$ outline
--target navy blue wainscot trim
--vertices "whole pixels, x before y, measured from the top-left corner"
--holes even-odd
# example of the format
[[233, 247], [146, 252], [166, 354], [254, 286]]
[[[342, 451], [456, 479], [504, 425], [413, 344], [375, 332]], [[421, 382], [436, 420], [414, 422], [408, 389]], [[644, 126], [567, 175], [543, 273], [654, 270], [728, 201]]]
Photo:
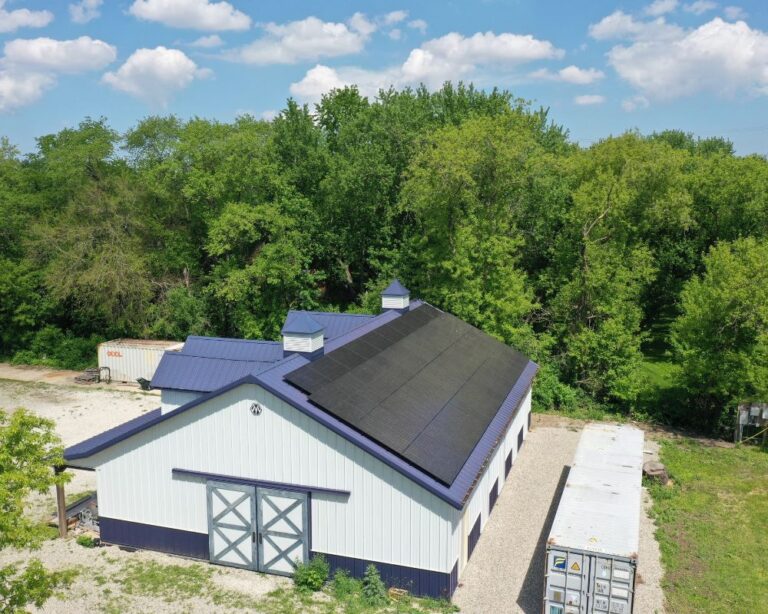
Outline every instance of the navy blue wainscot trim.
[[458, 585], [458, 560], [455, 564], [451, 572], [439, 572], [374, 561], [312, 551], [311, 556], [322, 554], [330, 564], [331, 575], [338, 569], [346, 570], [353, 577], [362, 578], [368, 565], [373, 563], [377, 568], [385, 585], [406, 589], [412, 594], [418, 596], [427, 596], [435, 598], [450, 598]]
[[194, 477], [239, 484], [246, 484], [259, 487], [301, 492], [307, 492], [328, 494], [346, 497], [350, 496], [350, 491], [340, 490], [321, 487], [285, 483], [232, 476], [220, 474], [203, 472], [178, 468], [172, 468], [172, 476]]
[[103, 542], [140, 549], [152, 550], [186, 557], [209, 560], [209, 538], [207, 533], [200, 533], [103, 517], [99, 518], [100, 537]]

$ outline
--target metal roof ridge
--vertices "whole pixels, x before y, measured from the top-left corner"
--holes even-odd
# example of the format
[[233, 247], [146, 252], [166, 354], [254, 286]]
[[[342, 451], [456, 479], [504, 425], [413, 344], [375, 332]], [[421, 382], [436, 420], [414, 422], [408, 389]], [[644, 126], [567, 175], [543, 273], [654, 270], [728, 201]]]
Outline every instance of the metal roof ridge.
[[270, 363], [279, 362], [283, 357], [281, 356], [273, 360], [265, 359], [245, 359], [216, 357], [194, 354], [174, 353], [173, 356], [178, 356], [186, 358], [198, 358], [208, 360], [239, 362], [252, 363], [250, 362], [265, 363]]
[[319, 315], [323, 316], [327, 315], [332, 316], [343, 316], [347, 317], [351, 316], [358, 317], [372, 318], [376, 317], [376, 314], [367, 314], [357, 313], [341, 312], [325, 311], [311, 310], [289, 309], [289, 313], [304, 313], [314, 315]]
[[243, 343], [251, 343], [269, 345], [281, 345], [280, 341], [256, 339], [226, 338], [228, 337], [218, 337], [202, 335], [188, 335], [186, 339], [201, 339], [219, 341]]

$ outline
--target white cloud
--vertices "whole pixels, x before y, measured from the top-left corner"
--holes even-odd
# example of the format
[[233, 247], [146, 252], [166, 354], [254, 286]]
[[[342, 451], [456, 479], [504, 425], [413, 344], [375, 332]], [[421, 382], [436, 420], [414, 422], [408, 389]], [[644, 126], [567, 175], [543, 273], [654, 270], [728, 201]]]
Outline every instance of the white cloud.
[[49, 89], [57, 85], [57, 74], [64, 73], [72, 74], [101, 69], [113, 62], [116, 56], [116, 48], [102, 41], [83, 36], [72, 40], [57, 40], [45, 37], [30, 39], [15, 39], [4, 43], [4, 56], [0, 60], [0, 113], [8, 112], [35, 102]]
[[400, 40], [402, 36], [402, 31], [398, 28], [394, 28], [388, 32], [388, 37], [393, 40]]
[[724, 9], [724, 14], [726, 18], [733, 21], [746, 19], [747, 14], [741, 7], [735, 6], [726, 6]]
[[697, 0], [689, 4], [685, 4], [683, 8], [687, 12], [699, 15], [717, 8], [717, 3], [710, 0]]
[[743, 21], [732, 23], [724, 21], [718, 17], [671, 40], [638, 41], [628, 46], [616, 46], [608, 52], [609, 62], [621, 77], [649, 99], [671, 99], [704, 91], [708, 91], [723, 95], [732, 95], [739, 91], [755, 93], [768, 93], [768, 33], [751, 28]]
[[363, 49], [370, 33], [367, 24], [371, 24], [362, 15], [356, 14], [350, 21], [350, 27], [342, 23], [325, 22], [315, 17], [309, 17], [305, 19], [284, 24], [267, 23], [264, 27], [267, 35], [247, 45], [224, 54], [225, 59], [251, 64], [265, 65], [270, 64], [291, 64], [296, 62], [358, 53]]
[[579, 95], [574, 98], [574, 103], [581, 106], [593, 105], [597, 105], [601, 104], [605, 102], [605, 97], [601, 95], [589, 94], [591, 95]]
[[187, 87], [195, 80], [205, 78], [211, 75], [211, 70], [200, 68], [187, 56], [181, 51], [160, 46], [153, 49], [143, 48], [136, 51], [114, 72], [105, 73], [101, 80], [110, 86], [156, 106], [165, 106], [174, 93]]
[[408, 22], [407, 24], [409, 28], [417, 30], [422, 34], [425, 34], [427, 29], [428, 25], [426, 21], [422, 19], [416, 19]]
[[382, 23], [385, 25], [391, 25], [402, 22], [406, 19], [408, 15], [408, 11], [402, 10], [397, 10], [386, 14], [382, 18]]
[[437, 87], [447, 80], [456, 80], [467, 77], [477, 79], [482, 71], [506, 71], [530, 61], [561, 58], [564, 53], [549, 42], [526, 35], [503, 33], [498, 35], [489, 32], [475, 34], [468, 37], [455, 33], [427, 41], [418, 48], [412, 50], [403, 64], [381, 70], [368, 70], [356, 67], [344, 67], [337, 69], [322, 65], [318, 65], [308, 71], [302, 80], [292, 84], [290, 90], [293, 95], [308, 100], [315, 100], [329, 90], [351, 84], [356, 84], [364, 95], [373, 95], [381, 88], [392, 86], [399, 87], [423, 83], [429, 87]]
[[552, 72], [547, 69], [542, 69], [532, 72], [530, 76], [539, 79], [557, 81], [581, 85], [590, 84], [605, 77], [603, 72], [597, 69], [591, 68], [583, 69], [574, 65], [570, 65], [556, 72]]
[[56, 81], [53, 76], [43, 74], [0, 69], [0, 113], [6, 113], [28, 105], [38, 100], [46, 90], [54, 86]]
[[607, 16], [597, 23], [589, 26], [589, 35], [597, 40], [621, 39], [626, 38], [641, 40], [673, 39], [679, 37], [683, 31], [680, 27], [667, 23], [663, 17], [650, 21], [639, 20], [619, 10]]
[[221, 46], [225, 43], [219, 35], [214, 34], [214, 35], [203, 36], [197, 39], [190, 44], [190, 46], [200, 48], [212, 48]]
[[644, 96], [637, 95], [630, 98], [623, 100], [621, 104], [622, 107], [625, 111], [630, 112], [640, 109], [644, 109], [648, 107], [650, 103]]
[[259, 118], [266, 121], [271, 121], [275, 119], [279, 115], [279, 111], [275, 110], [265, 110], [259, 114]]
[[27, 27], [38, 28], [47, 26], [54, 18], [53, 13], [47, 10], [30, 10], [25, 8], [8, 11], [4, 9], [6, 2], [5, 0], [0, 0], [0, 33], [7, 33], [16, 31], [17, 29]]
[[218, 2], [207, 0], [135, 0], [129, 9], [131, 14], [142, 20], [158, 22], [171, 27], [215, 31], [238, 30], [248, 30], [251, 25], [251, 17], [238, 10], [228, 2], [222, 1]]
[[49, 72], [76, 73], [103, 68], [115, 60], [117, 53], [116, 48], [103, 41], [91, 38], [86, 35], [72, 40], [57, 40], [45, 37], [30, 39], [17, 39], [7, 42], [4, 47], [5, 54], [4, 63], [29, 70], [41, 72]]
[[103, 0], [81, 0], [78, 2], [68, 6], [71, 20], [76, 23], [83, 24], [87, 23], [100, 16], [99, 8], [103, 4]]
[[645, 13], [654, 17], [675, 11], [678, 4], [678, 0], [654, 0], [651, 4], [645, 7]]
[[377, 25], [371, 21], [362, 13], [357, 12], [347, 21], [351, 29], [359, 33], [364, 37], [367, 37], [377, 30]]

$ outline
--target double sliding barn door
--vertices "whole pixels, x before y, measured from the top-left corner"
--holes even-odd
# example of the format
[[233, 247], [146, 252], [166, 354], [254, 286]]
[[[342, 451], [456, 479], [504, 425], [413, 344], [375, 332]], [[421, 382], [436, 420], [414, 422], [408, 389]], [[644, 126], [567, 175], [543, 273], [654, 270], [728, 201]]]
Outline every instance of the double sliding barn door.
[[210, 560], [215, 563], [284, 575], [292, 575], [297, 561], [306, 562], [309, 554], [307, 494], [238, 484], [210, 481], [207, 485]]

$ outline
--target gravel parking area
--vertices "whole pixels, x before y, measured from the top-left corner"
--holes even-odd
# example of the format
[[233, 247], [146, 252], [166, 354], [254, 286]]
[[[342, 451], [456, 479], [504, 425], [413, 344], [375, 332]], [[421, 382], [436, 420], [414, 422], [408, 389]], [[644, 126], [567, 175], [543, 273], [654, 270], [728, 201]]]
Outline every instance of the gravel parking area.
[[[582, 426], [564, 423], [545, 426], [541, 422], [553, 423], [536, 415], [534, 425], [517, 460], [472, 556], [462, 576], [453, 600], [464, 612], [474, 614], [523, 612], [527, 614], [540, 614], [542, 607], [544, 555], [544, 547], [567, 475], [567, 469], [573, 458]], [[662, 574], [658, 545], [653, 537], [654, 525], [645, 513], [641, 520], [641, 539], [635, 611], [643, 614], [664, 613], [664, 599], [660, 584]], [[651, 504], [645, 492], [646, 506]]]

